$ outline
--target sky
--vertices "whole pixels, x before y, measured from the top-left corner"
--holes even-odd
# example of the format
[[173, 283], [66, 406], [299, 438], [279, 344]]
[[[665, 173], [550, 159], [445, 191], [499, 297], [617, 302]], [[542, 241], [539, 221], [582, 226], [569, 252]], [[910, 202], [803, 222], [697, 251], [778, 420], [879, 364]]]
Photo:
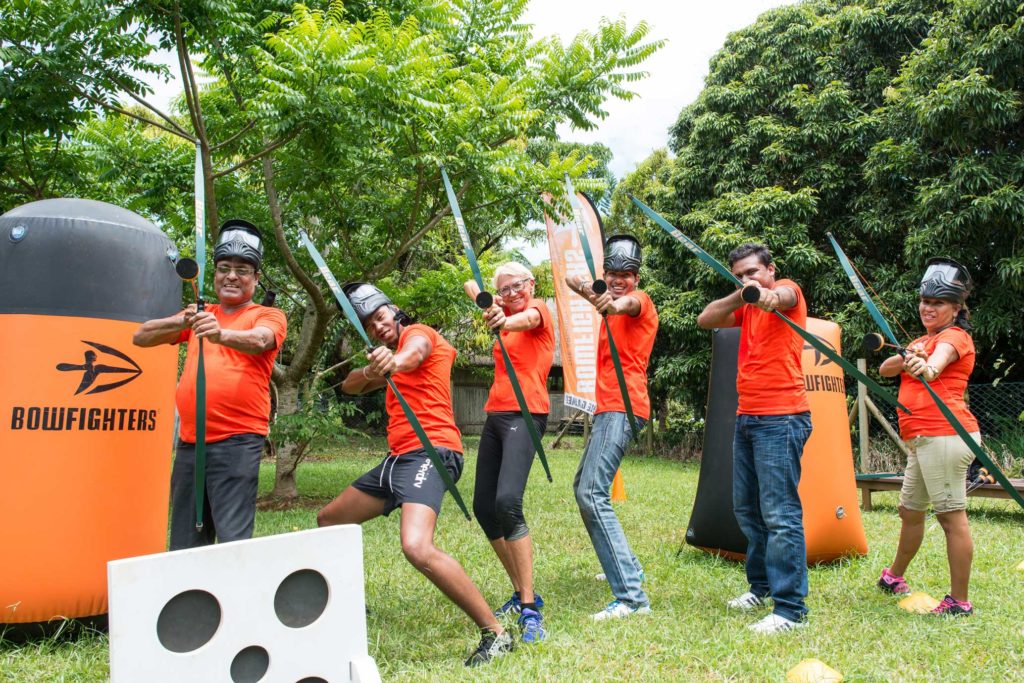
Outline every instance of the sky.
[[[592, 0], [532, 0], [524, 20], [535, 27], [534, 36], [558, 35], [565, 45], [582, 30], [596, 30], [601, 17], [616, 18], [624, 15], [630, 28], [643, 19], [650, 25], [649, 39], [664, 39], [668, 42], [644, 63], [642, 68], [649, 72], [649, 77], [630, 86], [639, 95], [631, 101], [610, 100], [606, 103], [607, 117], [599, 122], [596, 131], [581, 131], [565, 126], [558, 130], [563, 139], [580, 142], [602, 142], [615, 154], [609, 168], [620, 179], [630, 172], [653, 151], [667, 145], [668, 131], [683, 107], [694, 101], [701, 91], [710, 59], [722, 46], [728, 34], [752, 23], [766, 10], [791, 3], [795, 0]], [[176, 79], [169, 84], [155, 83], [153, 101], [162, 106], [180, 90]], [[547, 249], [518, 245], [530, 261], [536, 264], [547, 258]], [[173, 55], [162, 56], [173, 74], [178, 71]]]
[[[589, 143], [600, 142], [609, 147], [614, 155], [610, 168], [617, 178], [623, 178], [655, 150], [667, 146], [669, 128], [676, 120], [681, 109], [694, 101], [702, 90], [710, 59], [723, 45], [728, 34], [751, 24], [766, 10], [793, 3], [787, 0], [630, 0], [532, 0], [525, 20], [535, 25], [535, 36], [556, 35], [566, 44], [582, 30], [595, 30], [601, 17], [616, 18], [624, 15], [630, 28], [644, 19], [650, 26], [649, 40], [666, 39], [667, 43], [642, 65], [650, 76], [630, 87], [639, 95], [630, 101], [612, 99], [606, 103], [607, 117], [600, 121], [596, 130], [583, 132], [564, 125], [558, 132], [564, 140]], [[547, 246], [516, 243], [516, 247], [535, 265], [550, 257]]]
[[711, 57], [722, 47], [728, 34], [753, 23], [762, 12], [793, 2], [778, 0], [628, 0], [532, 0], [526, 19], [535, 26], [535, 36], [558, 35], [567, 44], [580, 30], [595, 30], [601, 17], [616, 18], [624, 15], [630, 28], [644, 19], [650, 26], [649, 39], [664, 39], [668, 42], [644, 63], [642, 68], [650, 73], [648, 78], [631, 86], [639, 96], [630, 101], [610, 100], [606, 107], [609, 114], [594, 131], [579, 131], [564, 127], [558, 131], [564, 139], [586, 143], [601, 142], [615, 153], [610, 168], [617, 177], [624, 177], [654, 150], [667, 145], [668, 129], [675, 121], [681, 109], [695, 100], [701, 91]]

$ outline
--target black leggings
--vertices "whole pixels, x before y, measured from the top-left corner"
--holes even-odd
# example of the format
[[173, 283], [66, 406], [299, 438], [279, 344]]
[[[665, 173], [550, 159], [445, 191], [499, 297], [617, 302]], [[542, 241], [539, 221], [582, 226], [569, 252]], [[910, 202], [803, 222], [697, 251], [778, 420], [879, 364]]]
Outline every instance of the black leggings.
[[[534, 457], [534, 447], [524, 419], [520, 413], [504, 412], [488, 415], [483, 428], [478, 453], [473, 507], [476, 518], [489, 540], [516, 541], [529, 533], [522, 510], [523, 496]], [[534, 414], [532, 417], [539, 433], [543, 434], [547, 420], [547, 415]]]

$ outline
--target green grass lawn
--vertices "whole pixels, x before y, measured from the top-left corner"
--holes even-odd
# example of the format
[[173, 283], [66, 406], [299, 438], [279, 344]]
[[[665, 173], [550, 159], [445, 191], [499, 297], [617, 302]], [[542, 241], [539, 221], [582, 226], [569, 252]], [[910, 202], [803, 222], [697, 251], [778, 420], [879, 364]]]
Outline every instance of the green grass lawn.
[[[783, 681], [787, 670], [806, 658], [818, 658], [844, 674], [846, 681], [1024, 681], [1024, 572], [1015, 569], [1024, 559], [1023, 513], [1009, 501], [970, 498], [970, 518], [976, 546], [971, 590], [977, 613], [972, 618], [954, 621], [906, 613], [873, 585], [894, 551], [899, 528], [895, 493], [875, 493], [876, 510], [863, 516], [870, 547], [868, 556], [810, 570], [810, 626], [803, 630], [771, 637], [752, 635], [744, 627], [756, 617], [727, 612], [724, 601], [746, 590], [742, 566], [685, 546], [677, 556], [694, 497], [699, 465], [651, 458], [628, 458], [624, 470], [629, 501], [616, 506], [632, 546], [644, 564], [653, 614], [611, 623], [592, 623], [588, 617], [612, 598], [606, 584], [593, 579], [600, 568], [579, 517], [570, 486], [580, 454], [578, 440], [571, 448], [549, 452], [555, 483], [548, 484], [537, 464], [524, 504], [536, 547], [536, 586], [544, 597], [548, 640], [541, 645], [525, 647], [483, 669], [468, 671], [461, 664], [478, 637], [474, 625], [404, 560], [399, 547], [397, 515], [368, 523], [364, 528], [369, 647], [385, 681], [459, 680], [692, 681]], [[102, 681], [108, 677], [106, 637], [97, 634], [74, 642], [50, 641], [24, 646], [0, 645], [0, 681]], [[380, 460], [381, 443], [361, 442], [300, 467], [300, 489], [308, 507], [258, 513], [257, 536], [313, 527], [316, 507]], [[494, 607], [506, 600], [511, 588], [477, 524], [465, 521], [452, 501], [446, 498], [437, 544], [460, 560]], [[907, 574], [912, 587], [940, 598], [949, 587], [942, 531], [931, 521], [922, 551]], [[469, 456], [460, 489], [469, 504], [474, 473], [476, 442], [469, 439]], [[272, 465], [263, 465], [261, 490], [268, 490], [273, 478]]]

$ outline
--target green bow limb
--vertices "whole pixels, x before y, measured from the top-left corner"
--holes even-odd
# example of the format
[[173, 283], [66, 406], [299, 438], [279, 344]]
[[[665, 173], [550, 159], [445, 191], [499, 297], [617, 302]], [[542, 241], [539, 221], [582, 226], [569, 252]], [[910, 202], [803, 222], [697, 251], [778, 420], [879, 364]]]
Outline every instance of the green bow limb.
[[[852, 375], [889, 403], [906, 412], [910, 412], [889, 392], [838, 354], [819, 339], [778, 311], [772, 311], [775, 315], [785, 322], [789, 327], [813, 347]], [[723, 264], [715, 259], [692, 240], [679, 231], [656, 212], [638, 199], [630, 195], [632, 202], [657, 224], [706, 264], [721, 275], [738, 286], [742, 286], [742, 282]]]
[[[460, 494], [454, 481], [414, 412], [390, 376], [385, 376], [385, 380], [395, 396], [412, 428], [445, 485], [468, 521], [472, 518]], [[304, 230], [300, 230], [300, 238], [342, 309], [346, 317], [362, 338], [368, 351], [371, 351], [374, 347], [347, 297], [321, 255]]]
[[[620, 358], [607, 316], [603, 316], [603, 320], [609, 347], [609, 353], [613, 363], [625, 410], [632, 432], [632, 438], [639, 439], [639, 430], [633, 410]], [[597, 281], [596, 269], [593, 256], [585, 229], [583, 214], [583, 208], [579, 201], [569, 174], [565, 173], [564, 177], [567, 195], [574, 212], [579, 238], [587, 265], [593, 281]]]
[[[515, 396], [535, 450], [549, 482], [553, 480], [540, 435], [531, 414], [514, 366], [499, 331], [495, 330], [497, 339]], [[486, 294], [486, 290], [470, 236], [466, 227], [457, 198], [443, 164], [440, 170], [452, 212], [463, 246], [475, 280], [481, 292]], [[482, 309], [490, 306], [494, 299], [490, 296], [482, 297], [478, 294], [477, 305]]]
[[[199, 338], [196, 383], [196, 431], [194, 477], [194, 493], [196, 529], [200, 533], [204, 527], [206, 464], [206, 378], [203, 340]], [[196, 257], [198, 272], [196, 283], [196, 302], [197, 312], [205, 310], [203, 295], [205, 264], [205, 187], [201, 149], [198, 143], [196, 147], [194, 174], [194, 194]]]
[[[972, 438], [967, 430], [922, 375], [917, 378], [923, 384], [931, 398], [943, 416], [979, 461], [983, 464], [1002, 487], [1020, 506], [1024, 508], [1024, 499], [1010, 481], [979, 444]], [[892, 329], [871, 298], [847, 256], [831, 233], [826, 234], [844, 271], [870, 315], [901, 356], [906, 357], [907, 351], [899, 342]]]

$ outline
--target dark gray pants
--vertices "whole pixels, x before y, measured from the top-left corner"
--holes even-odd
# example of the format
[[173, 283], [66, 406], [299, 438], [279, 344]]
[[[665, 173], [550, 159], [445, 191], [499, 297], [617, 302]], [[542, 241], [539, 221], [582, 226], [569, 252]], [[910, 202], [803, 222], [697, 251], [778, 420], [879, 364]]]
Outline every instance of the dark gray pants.
[[172, 471], [171, 488], [172, 513], [169, 550], [175, 550], [204, 546], [218, 541], [225, 542], [251, 538], [253, 533], [259, 465], [265, 442], [265, 436], [254, 434], [241, 434], [206, 446], [206, 491], [203, 517], [205, 526], [201, 532], [196, 530], [194, 486], [195, 444], [179, 442]]

